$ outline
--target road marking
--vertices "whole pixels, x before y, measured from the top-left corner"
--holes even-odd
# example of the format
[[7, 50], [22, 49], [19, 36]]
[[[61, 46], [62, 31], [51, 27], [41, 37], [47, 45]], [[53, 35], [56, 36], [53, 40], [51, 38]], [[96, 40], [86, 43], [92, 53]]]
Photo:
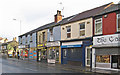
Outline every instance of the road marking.
[[29, 68], [25, 68], [25, 69], [33, 71], [37, 71], [39, 70], [34, 70]]

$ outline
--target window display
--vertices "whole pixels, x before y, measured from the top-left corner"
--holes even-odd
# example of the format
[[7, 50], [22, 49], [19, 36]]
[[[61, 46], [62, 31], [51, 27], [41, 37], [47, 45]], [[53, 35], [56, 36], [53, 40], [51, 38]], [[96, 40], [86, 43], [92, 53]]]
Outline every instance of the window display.
[[110, 63], [110, 56], [108, 55], [97, 55], [96, 58], [96, 62], [103, 63]]

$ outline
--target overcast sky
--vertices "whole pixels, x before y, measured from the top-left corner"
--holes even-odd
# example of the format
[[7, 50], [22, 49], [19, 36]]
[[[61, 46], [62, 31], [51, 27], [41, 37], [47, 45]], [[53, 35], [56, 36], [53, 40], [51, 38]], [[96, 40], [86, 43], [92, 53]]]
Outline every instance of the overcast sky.
[[[117, 3], [120, 1], [118, 0], [0, 0], [0, 37], [7, 38], [10, 40], [12, 40], [13, 37], [18, 37], [20, 34], [20, 19], [21, 21], [21, 34], [25, 33], [31, 30], [41, 26], [43, 25], [54, 21], [54, 16], [59, 8], [60, 11], [64, 6], [64, 9], [62, 13], [64, 16], [64, 18], [70, 16], [84, 11], [87, 10], [103, 5], [112, 2]], [[62, 4], [59, 3], [63, 2], [62, 3]], [[15, 19], [17, 20], [12, 20]]]

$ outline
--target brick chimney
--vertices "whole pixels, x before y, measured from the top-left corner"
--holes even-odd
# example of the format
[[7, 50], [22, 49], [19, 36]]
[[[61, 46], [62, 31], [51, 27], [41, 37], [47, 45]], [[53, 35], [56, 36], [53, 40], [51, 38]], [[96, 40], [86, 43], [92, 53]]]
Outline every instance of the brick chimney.
[[62, 20], [62, 18], [61, 11], [57, 10], [57, 14], [54, 16], [55, 20], [56, 23]]

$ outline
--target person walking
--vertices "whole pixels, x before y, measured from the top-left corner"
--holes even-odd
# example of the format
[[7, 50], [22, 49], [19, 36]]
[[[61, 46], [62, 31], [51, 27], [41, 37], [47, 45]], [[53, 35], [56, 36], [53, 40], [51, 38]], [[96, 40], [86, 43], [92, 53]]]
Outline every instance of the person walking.
[[18, 57], [18, 61], [20, 58], [19, 52], [17, 52], [17, 53]]

